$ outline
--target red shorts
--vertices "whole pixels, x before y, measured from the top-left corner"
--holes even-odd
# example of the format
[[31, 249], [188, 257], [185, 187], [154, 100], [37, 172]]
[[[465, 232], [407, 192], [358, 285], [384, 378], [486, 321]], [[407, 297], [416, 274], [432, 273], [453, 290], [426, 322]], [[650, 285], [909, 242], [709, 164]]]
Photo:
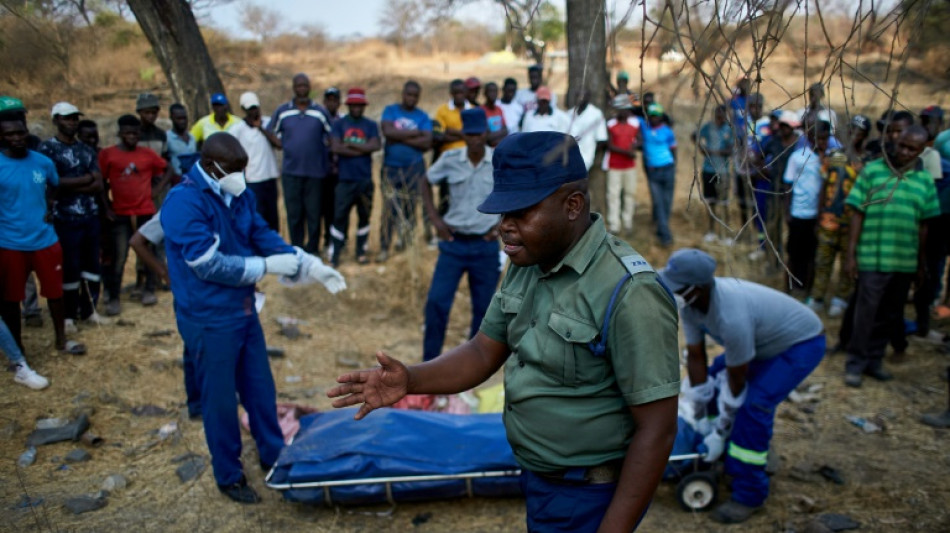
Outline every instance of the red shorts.
[[57, 242], [46, 248], [34, 251], [19, 251], [0, 248], [0, 295], [4, 301], [19, 302], [25, 300], [25, 285], [30, 272], [34, 270], [39, 281], [39, 292], [42, 297], [49, 299], [60, 299], [63, 295], [63, 281], [62, 250], [60, 244]]

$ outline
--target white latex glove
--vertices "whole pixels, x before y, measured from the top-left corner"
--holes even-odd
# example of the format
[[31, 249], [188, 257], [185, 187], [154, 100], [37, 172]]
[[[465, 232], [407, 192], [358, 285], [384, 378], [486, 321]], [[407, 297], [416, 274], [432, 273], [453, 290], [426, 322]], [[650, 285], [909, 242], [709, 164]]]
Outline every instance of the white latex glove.
[[300, 260], [296, 254], [290, 253], [272, 255], [264, 258], [265, 264], [265, 273], [270, 274], [287, 276], [291, 277], [297, 274], [300, 268]]
[[719, 459], [724, 451], [725, 439], [718, 431], [711, 431], [704, 439], [702, 444], [698, 448], [698, 452], [706, 454], [702, 461], [708, 463], [712, 463]]
[[317, 258], [313, 258], [317, 260], [311, 262], [308, 269], [307, 274], [310, 278], [322, 284], [331, 294], [335, 294], [347, 288], [344, 277], [336, 270], [331, 267], [324, 264]]
[[704, 416], [695, 421], [696, 423], [695, 427], [697, 432], [704, 436], [706, 436], [713, 432], [714, 427], [711, 421], [708, 417]]

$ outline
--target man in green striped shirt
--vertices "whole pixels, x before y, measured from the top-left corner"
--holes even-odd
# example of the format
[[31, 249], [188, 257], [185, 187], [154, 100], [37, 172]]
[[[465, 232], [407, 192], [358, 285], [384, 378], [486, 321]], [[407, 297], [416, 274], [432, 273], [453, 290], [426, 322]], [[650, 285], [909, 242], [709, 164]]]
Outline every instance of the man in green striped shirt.
[[923, 279], [925, 262], [922, 257], [927, 230], [927, 220], [940, 214], [933, 178], [922, 167], [919, 156], [927, 142], [927, 132], [921, 126], [912, 126], [903, 132], [894, 145], [893, 153], [869, 163], [858, 177], [845, 203], [854, 209], [848, 249], [847, 272], [857, 280], [852, 302], [853, 330], [847, 349], [845, 385], [860, 387], [863, 374], [885, 382], [893, 377], [882, 368], [883, 355], [889, 339], [895, 334], [902, 335], [904, 302], [916, 272], [918, 279]]

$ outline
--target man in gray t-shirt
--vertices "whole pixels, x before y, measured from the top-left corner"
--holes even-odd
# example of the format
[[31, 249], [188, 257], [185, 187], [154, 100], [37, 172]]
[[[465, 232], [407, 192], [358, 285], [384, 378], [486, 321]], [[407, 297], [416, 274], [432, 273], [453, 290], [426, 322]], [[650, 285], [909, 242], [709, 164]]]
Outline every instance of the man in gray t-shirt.
[[[715, 510], [711, 518], [723, 523], [741, 523], [763, 506], [768, 495], [769, 480], [765, 470], [776, 406], [819, 365], [825, 351], [824, 327], [816, 314], [803, 304], [776, 290], [746, 280], [714, 277], [717, 262], [706, 253], [695, 249], [682, 249], [672, 254], [666, 267], [658, 274], [677, 299], [687, 344], [688, 381], [684, 381], [683, 394], [693, 407], [696, 428], [705, 435], [701, 448], [707, 462], [713, 462], [725, 452], [725, 471], [733, 478], [731, 500]], [[706, 334], [724, 347], [726, 351], [707, 368]]]

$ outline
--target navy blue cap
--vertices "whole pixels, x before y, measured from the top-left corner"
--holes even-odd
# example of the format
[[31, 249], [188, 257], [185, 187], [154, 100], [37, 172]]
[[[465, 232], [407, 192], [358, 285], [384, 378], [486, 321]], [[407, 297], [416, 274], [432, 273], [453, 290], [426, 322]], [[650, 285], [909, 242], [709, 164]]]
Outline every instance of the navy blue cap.
[[224, 93], [214, 93], [211, 97], [211, 105], [227, 105], [228, 101]]
[[502, 214], [534, 206], [556, 191], [561, 185], [587, 178], [587, 169], [575, 140], [572, 136], [553, 131], [530, 132], [508, 135], [495, 149], [492, 158], [494, 183], [492, 192], [478, 208], [480, 212], [491, 214]]
[[712, 284], [717, 263], [710, 255], [700, 250], [692, 248], [685, 248], [676, 251], [671, 255], [665, 268], [660, 270], [658, 274], [665, 285], [673, 292], [678, 292], [689, 286], [702, 286]]
[[462, 129], [462, 133], [467, 135], [471, 134], [475, 135], [485, 133], [488, 129], [486, 112], [478, 106], [477, 108], [466, 109], [461, 112], [461, 117], [463, 125]]

